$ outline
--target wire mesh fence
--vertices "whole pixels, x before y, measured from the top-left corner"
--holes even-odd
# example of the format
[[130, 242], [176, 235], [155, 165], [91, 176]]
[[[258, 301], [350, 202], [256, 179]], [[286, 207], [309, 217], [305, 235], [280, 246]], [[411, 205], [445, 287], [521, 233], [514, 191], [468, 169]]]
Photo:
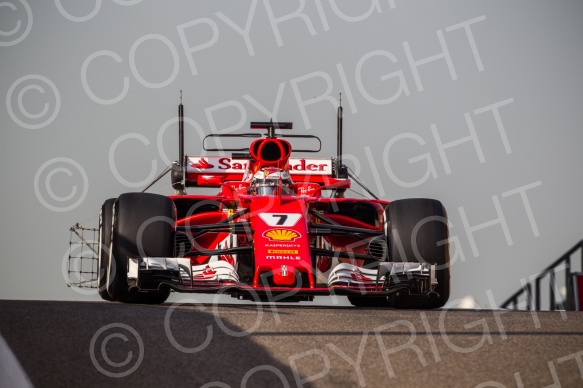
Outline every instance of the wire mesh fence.
[[67, 270], [68, 276], [68, 286], [80, 288], [97, 288], [98, 258], [98, 251], [99, 247], [98, 236], [98, 228], [87, 228], [77, 224], [70, 228], [70, 243]]

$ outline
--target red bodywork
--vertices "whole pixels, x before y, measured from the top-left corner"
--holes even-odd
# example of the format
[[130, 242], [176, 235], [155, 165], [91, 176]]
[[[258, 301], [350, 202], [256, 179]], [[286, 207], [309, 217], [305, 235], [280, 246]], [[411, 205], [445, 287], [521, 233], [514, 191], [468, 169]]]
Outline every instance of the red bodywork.
[[[178, 195], [169, 197], [175, 202], [178, 215], [176, 226], [186, 228], [190, 241], [179, 239], [186, 247], [177, 244], [177, 257], [190, 257], [192, 265], [204, 265], [210, 261], [223, 260], [241, 269], [245, 260], [248, 266], [247, 278], [235, 286], [241, 289], [258, 290], [267, 287], [273, 291], [294, 290], [301, 293], [326, 294], [330, 292], [326, 276], [334, 265], [345, 262], [361, 267], [364, 263], [363, 259], [349, 256], [367, 255], [368, 240], [346, 233], [339, 233], [326, 229], [326, 225], [355, 228], [370, 231], [372, 236], [382, 234], [386, 201], [363, 199], [322, 197], [322, 191], [338, 189], [340, 193], [350, 187], [350, 180], [334, 178], [332, 159], [290, 158], [291, 146], [286, 140], [275, 138], [263, 138], [253, 142], [249, 148], [250, 158], [241, 160], [224, 157], [187, 157], [186, 179], [200, 186], [220, 187], [217, 196], [193, 195]], [[294, 183], [292, 195], [282, 195], [281, 186], [276, 195], [251, 195], [250, 190], [252, 175], [264, 167], [274, 167], [290, 173]], [[201, 291], [226, 285], [206, 283], [190, 286]], [[222, 253], [217, 251], [249, 247], [248, 253]], [[209, 229], [201, 232], [197, 227], [216, 224], [225, 225], [223, 229]], [[248, 232], [233, 232], [238, 225], [244, 226]], [[334, 253], [337, 257], [320, 254], [325, 251]], [[226, 218], [241, 215], [228, 223]]]

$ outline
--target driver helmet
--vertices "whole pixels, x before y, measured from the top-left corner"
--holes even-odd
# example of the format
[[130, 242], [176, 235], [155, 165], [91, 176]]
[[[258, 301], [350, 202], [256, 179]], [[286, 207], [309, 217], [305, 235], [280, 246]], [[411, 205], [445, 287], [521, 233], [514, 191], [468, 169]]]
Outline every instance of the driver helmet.
[[292, 185], [292, 181], [289, 173], [281, 169], [273, 167], [265, 167], [256, 172], [251, 181], [251, 194], [256, 195], [277, 195], [278, 185], [281, 178], [282, 195], [293, 195]]

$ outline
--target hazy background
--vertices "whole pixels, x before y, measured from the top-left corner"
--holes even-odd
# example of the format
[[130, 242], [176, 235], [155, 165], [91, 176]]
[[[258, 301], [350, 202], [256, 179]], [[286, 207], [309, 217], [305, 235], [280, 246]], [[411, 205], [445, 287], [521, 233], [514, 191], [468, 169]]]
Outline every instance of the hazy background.
[[[346, 161], [381, 198], [433, 197], [441, 200], [449, 211], [452, 240], [452, 301], [471, 295], [481, 306], [488, 307], [490, 293], [498, 304], [583, 237], [582, 175], [583, 61], [583, 3], [579, 1], [362, 1], [271, 2], [71, 0], [40, 1], [8, 0], [0, 4], [0, 106], [0, 250], [0, 299], [98, 300], [97, 296], [68, 289], [63, 271], [69, 247], [69, 227], [76, 222], [95, 227], [102, 201], [125, 192], [139, 190], [177, 156], [177, 106], [182, 88], [187, 120], [186, 152], [201, 154], [200, 134], [246, 131], [250, 121], [274, 119], [294, 122], [294, 133], [316, 134], [324, 140], [322, 157], [335, 154], [335, 106], [338, 93], [343, 92]], [[172, 193], [168, 176], [154, 186], [153, 192]]]

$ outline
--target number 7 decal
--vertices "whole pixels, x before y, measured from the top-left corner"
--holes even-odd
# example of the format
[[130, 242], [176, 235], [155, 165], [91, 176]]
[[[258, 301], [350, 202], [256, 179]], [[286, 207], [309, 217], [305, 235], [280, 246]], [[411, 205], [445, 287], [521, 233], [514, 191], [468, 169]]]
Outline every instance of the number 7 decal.
[[275, 226], [287, 227], [291, 227], [295, 225], [302, 216], [301, 214], [295, 213], [262, 213], [258, 215], [268, 226], [277, 227]]
[[280, 218], [278, 222], [275, 224], [278, 226], [285, 226], [285, 223], [288, 217], [288, 215], [286, 214], [275, 214], [271, 215], [274, 217], [278, 217]]

